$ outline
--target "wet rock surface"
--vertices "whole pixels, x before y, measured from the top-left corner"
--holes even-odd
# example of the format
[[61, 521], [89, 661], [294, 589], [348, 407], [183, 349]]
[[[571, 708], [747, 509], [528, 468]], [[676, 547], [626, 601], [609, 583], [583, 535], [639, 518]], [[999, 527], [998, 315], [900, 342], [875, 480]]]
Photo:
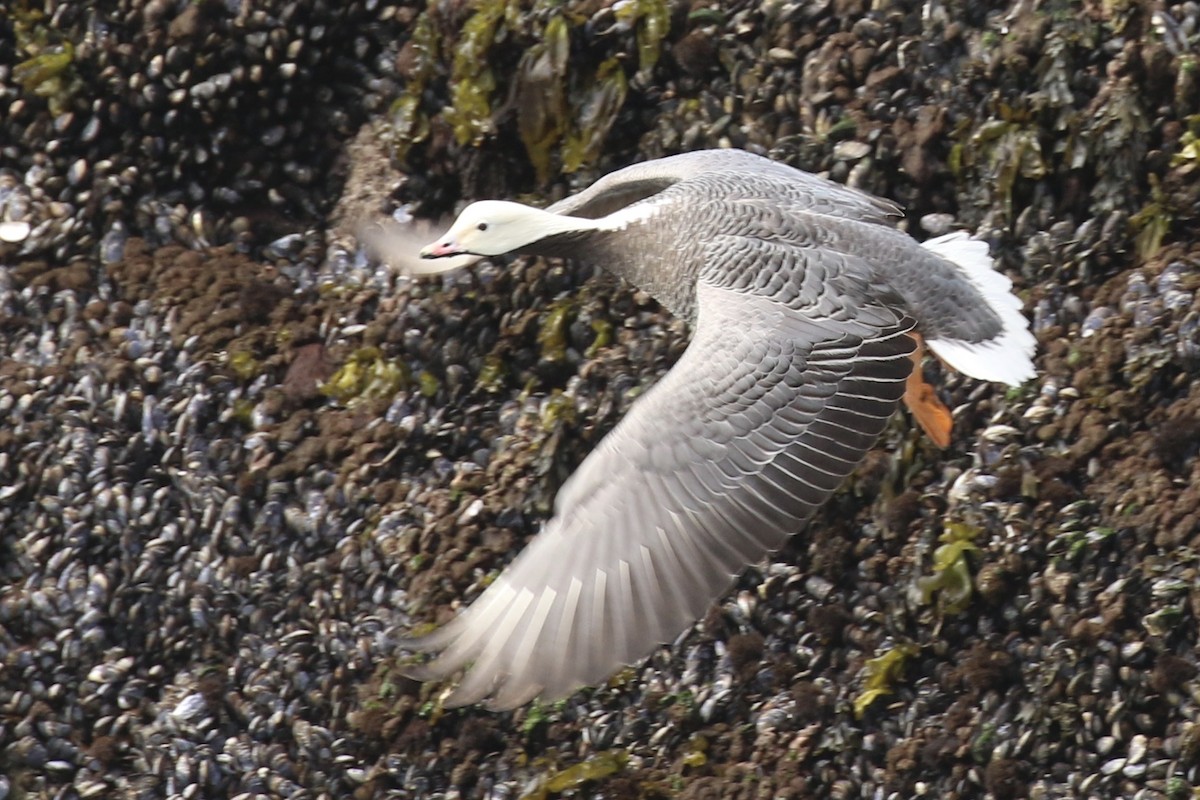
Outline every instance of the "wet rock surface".
[[[78, 3], [0, 9], [0, 586], [0, 797], [509, 797], [566, 793], [587, 797], [1190, 797], [1200, 783], [1200, 575], [1200, 247], [1194, 235], [1198, 213], [1200, 5], [1018, 3], [1001, 8], [933, 3], [568, 4], [564, 10], [480, 4], [128, 2], [118, 14]], [[370, 213], [442, 213], [462, 196], [555, 197], [631, 159], [726, 143], [750, 148], [904, 202], [914, 232], [965, 225], [989, 240], [1026, 300], [1040, 344], [1038, 379], [1013, 392], [927, 368], [957, 418], [954, 446], [939, 453], [900, 415], [858, 473], [786, 550], [747, 570], [708, 615], [669, 649], [564, 703], [500, 714], [439, 710], [440, 688], [406, 680], [394, 636], [454, 614], [535, 534], [563, 478], [686, 346], [687, 332], [641, 293], [561, 264], [520, 261], [417, 282], [392, 273], [357, 247], [353, 218]]]

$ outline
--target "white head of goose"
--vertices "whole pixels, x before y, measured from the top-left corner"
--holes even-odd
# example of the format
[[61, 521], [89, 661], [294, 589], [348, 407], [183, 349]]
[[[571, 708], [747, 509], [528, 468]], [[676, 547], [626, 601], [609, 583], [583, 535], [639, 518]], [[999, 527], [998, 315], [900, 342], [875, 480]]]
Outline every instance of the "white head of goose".
[[516, 252], [554, 235], [574, 231], [581, 225], [585, 226], [592, 221], [575, 219], [517, 203], [505, 201], [478, 201], [466, 207], [448, 231], [438, 241], [422, 248], [421, 257], [431, 259], [462, 255], [493, 256]]
[[422, 251], [423, 258], [515, 252], [562, 255], [609, 269], [644, 289], [693, 326], [693, 341], [674, 368], [644, 395], [562, 486], [546, 527], [474, 604], [444, 627], [404, 646], [438, 655], [412, 672], [421, 679], [442, 678], [468, 666], [448, 705], [488, 701], [492, 708], [513, 708], [539, 695], [550, 700], [600, 681], [678, 635], [727, 589], [737, 572], [777, 549], [806, 522], [873, 446], [902, 397], [939, 444], [949, 442], [950, 416], [913, 367], [924, 343], [952, 367], [976, 378], [1015, 385], [1032, 377], [1034, 341], [1008, 279], [993, 269], [986, 244], [956, 233], [920, 244], [892, 226], [900, 211], [894, 204], [742, 151], [724, 150], [691, 153], [629, 166], [543, 211], [493, 200], [469, 205], [448, 232]]

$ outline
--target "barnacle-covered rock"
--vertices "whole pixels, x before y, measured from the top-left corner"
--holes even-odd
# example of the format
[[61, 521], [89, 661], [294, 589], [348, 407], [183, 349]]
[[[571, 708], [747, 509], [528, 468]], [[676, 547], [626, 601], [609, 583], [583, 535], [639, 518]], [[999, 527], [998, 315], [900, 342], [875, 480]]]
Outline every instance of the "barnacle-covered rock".
[[[1186, 796], [1200, 783], [1196, 679], [1200, 333], [1197, 158], [1196, 4], [885, 5], [848, 0], [759, 4], [624, 2], [400, 4], [384, 0], [89, 4], [68, 0], [43, 13], [22, 2], [0, 11], [0, 729], [0, 796], [517, 796], [542, 776], [581, 796]], [[1009, 393], [925, 366], [955, 416], [955, 443], [938, 453], [899, 417], [857, 475], [782, 552], [747, 572], [693, 630], [608, 684], [512, 717], [440, 709], [438, 687], [407, 680], [394, 636], [445, 618], [481, 592], [551, 511], [556, 487], [687, 344], [687, 331], [644, 296], [557, 264], [527, 259], [419, 281], [386, 269], [359, 243], [357, 222], [379, 215], [398, 226], [466, 199], [497, 195], [548, 202], [633, 159], [732, 144], [904, 202], [910, 231], [974, 230], [987, 239], [1027, 304], [1040, 345], [1038, 380]]]

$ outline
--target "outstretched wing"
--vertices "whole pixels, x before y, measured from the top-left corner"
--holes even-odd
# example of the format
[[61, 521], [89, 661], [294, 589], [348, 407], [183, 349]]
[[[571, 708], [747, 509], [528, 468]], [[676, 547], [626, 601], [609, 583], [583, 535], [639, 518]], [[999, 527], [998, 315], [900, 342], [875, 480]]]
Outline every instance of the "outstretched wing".
[[711, 192], [727, 197], [773, 197], [797, 209], [833, 217], [889, 226], [903, 213], [895, 203], [745, 151], [736, 149], [716, 149], [691, 152], [633, 164], [604, 176], [587, 188], [548, 207], [549, 212], [597, 220], [683, 182], [705, 177], [713, 182]]
[[[512, 708], [540, 695], [549, 700], [599, 681], [674, 637], [701, 615], [743, 568], [782, 546], [844, 480], [879, 436], [903, 393], [913, 351], [912, 320], [892, 314], [889, 325], [808, 316], [764, 297], [701, 283], [698, 289], [698, 319], [693, 341], [676, 366], [631, 409], [564, 485], [545, 529], [469, 609], [434, 634], [405, 643], [409, 648], [440, 653], [414, 672], [417, 678], [440, 678], [471, 665], [447, 704], [462, 705], [489, 698], [492, 708]], [[891, 312], [875, 307], [869, 316], [874, 323]]]

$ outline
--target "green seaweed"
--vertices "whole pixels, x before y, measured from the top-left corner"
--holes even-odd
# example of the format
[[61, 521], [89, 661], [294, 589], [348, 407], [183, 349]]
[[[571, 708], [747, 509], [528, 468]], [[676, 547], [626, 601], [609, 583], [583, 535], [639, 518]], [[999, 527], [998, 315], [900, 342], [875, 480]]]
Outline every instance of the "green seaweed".
[[1193, 788], [1186, 778], [1180, 775], [1174, 775], [1167, 779], [1165, 786], [1165, 796], [1166, 800], [1194, 800], [1200, 796], [1200, 788], [1193, 790]]
[[971, 743], [971, 754], [976, 763], [988, 763], [997, 744], [997, 726], [993, 723], [986, 723], [980, 726], [979, 733]]
[[240, 398], [233, 403], [231, 410], [232, 419], [240, 423], [247, 428], [253, 428], [253, 413], [256, 405], [255, 401], [245, 398]]
[[431, 398], [435, 397], [441, 385], [439, 379], [431, 372], [426, 370], [421, 372], [418, 377], [418, 384], [421, 395], [427, 398]]
[[227, 362], [230, 368], [241, 381], [248, 381], [257, 376], [261, 368], [260, 362], [249, 351], [239, 350], [227, 354]]
[[1001, 110], [1001, 118], [987, 121], [974, 132], [959, 155], [960, 166], [974, 167], [981, 162], [986, 162], [986, 174], [1002, 201], [1007, 219], [1013, 219], [1013, 190], [1019, 178], [1039, 180], [1045, 177], [1048, 171], [1038, 134], [1038, 127], [1023, 116], [1005, 106]]
[[44, 85], [50, 82], [57, 82], [70, 67], [74, 57], [74, 48], [69, 42], [65, 42], [54, 50], [38, 54], [20, 63], [13, 67], [13, 78], [22, 85], [25, 90], [42, 95]]
[[11, 14], [17, 51], [28, 57], [13, 67], [11, 76], [27, 93], [46, 98], [50, 113], [57, 115], [69, 110], [72, 98], [83, 85], [74, 71], [75, 48], [72, 42], [63, 40], [55, 29], [51, 28], [44, 13], [22, 2]]
[[534, 167], [539, 183], [545, 184], [550, 178], [551, 154], [566, 128], [568, 115], [565, 89], [569, 52], [569, 30], [566, 20], [560, 15], [554, 15], [546, 25], [541, 40], [527, 51], [518, 66], [516, 80], [516, 93], [519, 134]]
[[1187, 108], [1190, 104], [1190, 98], [1195, 88], [1200, 68], [1200, 59], [1191, 54], [1180, 54], [1179, 59], [1179, 66], [1174, 86], [1174, 99], [1177, 108]]
[[1093, 529], [1083, 530], [1068, 530], [1058, 535], [1049, 543], [1048, 552], [1055, 553], [1061, 551], [1063, 555], [1068, 561], [1077, 562], [1083, 558], [1086, 553], [1098, 549], [1108, 540], [1116, 535], [1116, 529], [1107, 527], [1098, 527]]
[[967, 553], [979, 550], [972, 540], [978, 535], [978, 531], [970, 526], [960, 523], [947, 523], [945, 530], [938, 540], [944, 543], [934, 551], [933, 575], [917, 579], [917, 584], [923, 603], [931, 603], [936, 592], [939, 606], [945, 612], [953, 614], [960, 613], [969, 605], [974, 589]]
[[920, 651], [914, 644], [899, 644], [877, 657], [866, 661], [863, 667], [864, 689], [854, 698], [853, 705], [856, 718], [861, 718], [865, 711], [878, 699], [893, 692], [893, 685], [902, 677], [906, 661]]
[[522, 800], [545, 800], [550, 793], [559, 793], [575, 789], [590, 781], [600, 780], [618, 772], [623, 769], [629, 757], [624, 750], [611, 750], [598, 753], [578, 764], [551, 774], [538, 782], [532, 789], [522, 796]]
[[670, 11], [666, 0], [633, 0], [630, 2], [614, 4], [613, 8], [618, 20], [630, 25], [636, 25], [636, 35], [639, 58], [639, 73], [647, 74], [655, 66], [661, 53], [661, 42], [668, 32], [670, 25]]
[[489, 393], [496, 393], [503, 388], [505, 378], [508, 373], [508, 368], [503, 358], [494, 353], [486, 356], [476, 382], [476, 388]]
[[421, 14], [415, 24], [406, 48], [411, 57], [411, 65], [405, 90], [392, 104], [389, 114], [394, 154], [398, 161], [404, 162], [412, 146], [425, 140], [430, 132], [430, 120], [421, 107], [421, 99], [427, 83], [434, 73], [438, 56], [438, 41], [433, 22], [428, 12]]
[[473, 5], [475, 12], [466, 22], [456, 43], [451, 76], [451, 106], [443, 112], [459, 144], [477, 146], [494, 131], [491, 102], [491, 97], [496, 88], [495, 76], [490, 65], [488, 53], [495, 41], [502, 22], [519, 11], [519, 5], [511, 0], [477, 0]]
[[[1179, 150], [1172, 157], [1170, 163], [1171, 168], [1185, 168], [1188, 172], [1200, 165], [1200, 114], [1193, 114], [1184, 118], [1187, 127], [1179, 141]], [[1195, 70], [1195, 64], [1193, 60], [1191, 68]]]
[[530, 705], [521, 726], [522, 734], [528, 739], [539, 727], [545, 725], [548, 721], [548, 716], [543, 706], [535, 699]]
[[597, 70], [594, 80], [589, 83], [584, 97], [577, 110], [578, 127], [568, 134], [562, 146], [563, 172], [572, 173], [593, 162], [598, 156], [604, 141], [612, 127], [627, 95], [628, 83], [618, 59], [614, 57], [602, 63]]
[[573, 303], [568, 297], [552, 304], [542, 317], [537, 334], [537, 339], [542, 359], [553, 362], [560, 362], [565, 360], [567, 347], [567, 331], [570, 320], [574, 315], [573, 310]]
[[547, 432], [552, 432], [561, 424], [574, 422], [576, 413], [576, 406], [574, 400], [556, 389], [543, 403], [541, 411], [541, 422], [543, 430]]
[[687, 21], [689, 29], [693, 29], [701, 26], [712, 25], [720, 26], [724, 25], [727, 19], [727, 13], [722, 9], [705, 6], [703, 7], [694, 8], [688, 12]]
[[402, 362], [385, 359], [379, 349], [374, 347], [365, 347], [355, 351], [347, 360], [320, 388], [322, 393], [340, 403], [351, 404], [372, 399], [389, 398], [410, 383], [410, 375], [408, 369]]
[[694, 734], [688, 741], [688, 748], [682, 758], [682, 762], [685, 766], [696, 768], [703, 766], [708, 762], [707, 752], [708, 748], [708, 740], [704, 737], [698, 734]]
[[596, 336], [585, 352], [585, 357], [590, 358], [595, 357], [599, 351], [606, 347], [611, 343], [613, 330], [612, 324], [606, 319], [594, 319], [591, 323], [591, 328]]
[[1144, 262], [1150, 260], [1161, 250], [1162, 244], [1175, 218], [1175, 214], [1159, 183], [1157, 176], [1152, 174], [1149, 178], [1151, 189], [1151, 199], [1140, 210], [1130, 217], [1129, 223], [1136, 232], [1135, 239], [1135, 247], [1140, 261]]

